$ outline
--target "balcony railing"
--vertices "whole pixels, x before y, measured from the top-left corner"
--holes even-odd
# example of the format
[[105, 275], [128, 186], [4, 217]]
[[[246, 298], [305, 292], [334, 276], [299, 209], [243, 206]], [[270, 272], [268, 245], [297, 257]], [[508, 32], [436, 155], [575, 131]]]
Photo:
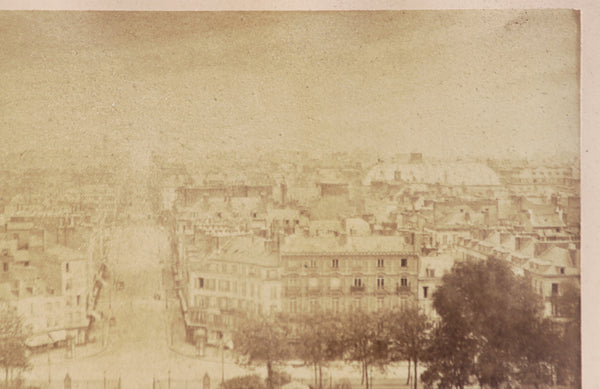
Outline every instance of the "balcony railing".
[[350, 287], [350, 291], [353, 293], [357, 293], [364, 292], [365, 290], [365, 286], [363, 285], [359, 286], [352, 286]]
[[404, 295], [411, 294], [412, 292], [409, 286], [402, 286], [398, 285], [396, 288], [396, 293], [399, 295]]
[[301, 290], [302, 289], [298, 286], [287, 286], [284, 291], [286, 296], [295, 296], [300, 294]]

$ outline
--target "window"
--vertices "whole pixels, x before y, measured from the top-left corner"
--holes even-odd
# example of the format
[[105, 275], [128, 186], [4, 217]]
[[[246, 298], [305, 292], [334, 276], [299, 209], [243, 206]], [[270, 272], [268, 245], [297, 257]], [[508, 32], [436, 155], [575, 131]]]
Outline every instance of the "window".
[[384, 305], [384, 299], [380, 298], [378, 299], [377, 300], [377, 310], [382, 310]]
[[76, 305], [79, 306], [80, 304], [80, 297], [82, 296], [78, 295], [76, 297]]
[[384, 289], [384, 278], [382, 277], [378, 277], [377, 280], [377, 289]]
[[308, 283], [309, 289], [317, 289], [319, 286], [319, 282], [317, 278], [310, 278]]
[[339, 260], [337, 259], [333, 259], [332, 262], [332, 268], [338, 268], [339, 266]]
[[408, 285], [408, 279], [406, 278], [401, 278], [401, 286], [403, 287], [407, 287]]
[[552, 283], [552, 295], [558, 295], [559, 291], [559, 284], [557, 283]]
[[401, 267], [407, 267], [407, 260], [406, 258], [402, 258], [401, 261]]
[[428, 298], [428, 286], [424, 286], [423, 289], [423, 296], [425, 299]]
[[335, 298], [332, 301], [332, 309], [333, 313], [339, 313], [339, 299]]
[[68, 274], [69, 270], [69, 264], [67, 261], [65, 264], [65, 270]]
[[206, 289], [211, 290], [215, 290], [215, 280], [213, 279], [207, 279], [206, 282], [206, 286], [205, 284]]
[[362, 279], [360, 278], [355, 278], [354, 281], [354, 286], [357, 287], [362, 287]]
[[435, 278], [435, 270], [433, 269], [426, 269], [426, 273], [427, 277], [433, 278], [434, 276]]
[[310, 262], [310, 266], [311, 268], [315, 268], [317, 267], [317, 263], [316, 259], [311, 259]]
[[230, 291], [230, 282], [227, 280], [219, 280], [219, 291], [228, 292]]
[[566, 268], [562, 267], [560, 269], [560, 274], [565, 274], [565, 269]]
[[378, 259], [377, 262], [377, 267], [380, 268], [384, 267], [384, 259]]
[[196, 279], [196, 287], [197, 289], [201, 289], [204, 288], [204, 279], [201, 277], [200, 277]]
[[338, 278], [331, 278], [330, 281], [330, 287], [332, 290], [336, 290], [340, 289], [341, 284], [341, 280]]
[[290, 312], [292, 313], [296, 313], [297, 311], [297, 301], [294, 299], [290, 301]]
[[3, 271], [6, 272], [8, 271], [9, 267], [9, 266], [8, 262], [4, 262], [3, 265]]

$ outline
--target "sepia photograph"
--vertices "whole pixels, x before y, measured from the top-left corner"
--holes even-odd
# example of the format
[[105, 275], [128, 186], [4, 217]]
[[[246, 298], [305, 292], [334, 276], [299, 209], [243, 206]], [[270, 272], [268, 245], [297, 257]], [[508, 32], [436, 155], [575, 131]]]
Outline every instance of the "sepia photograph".
[[0, 389], [349, 389], [582, 388], [581, 293], [581, 89], [581, 10], [564, 8], [525, 9], [244, 11], [0, 10]]

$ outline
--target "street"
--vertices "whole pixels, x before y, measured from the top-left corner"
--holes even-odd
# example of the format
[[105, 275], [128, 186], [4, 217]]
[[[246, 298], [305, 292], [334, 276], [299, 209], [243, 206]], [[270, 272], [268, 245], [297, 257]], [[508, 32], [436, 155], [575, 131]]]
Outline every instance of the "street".
[[[67, 372], [75, 380], [100, 380], [104, 378], [113, 379], [121, 377], [123, 388], [146, 388], [152, 385], [153, 378], [164, 380], [170, 375], [175, 380], [201, 380], [205, 373], [209, 373], [212, 382], [220, 382], [221, 372], [221, 363], [214, 361], [204, 361], [186, 357], [170, 350], [168, 342], [167, 312], [165, 308], [165, 292], [162, 286], [162, 271], [168, 261], [169, 251], [167, 232], [150, 220], [113, 228], [110, 233], [108, 260], [108, 265], [113, 277], [123, 282], [123, 289], [119, 290], [112, 288], [112, 281], [102, 293], [101, 303], [106, 310], [107, 303], [115, 319], [114, 325], [110, 327], [107, 347], [98, 354], [87, 357], [70, 359], [55, 357], [65, 350], [54, 350], [50, 357], [50, 372], [53, 381], [61, 381]], [[48, 358], [46, 354], [36, 354], [32, 358], [33, 369], [26, 375], [33, 380], [48, 380]], [[243, 370], [235, 365], [225, 364], [225, 378], [243, 373]], [[160, 300], [154, 295], [161, 295]]]

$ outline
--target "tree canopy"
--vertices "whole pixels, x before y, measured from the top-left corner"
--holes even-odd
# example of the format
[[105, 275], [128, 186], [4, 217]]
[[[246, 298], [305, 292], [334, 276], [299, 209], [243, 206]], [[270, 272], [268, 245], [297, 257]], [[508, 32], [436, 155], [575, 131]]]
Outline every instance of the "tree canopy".
[[0, 367], [4, 370], [6, 387], [8, 387], [9, 379], [10, 374], [14, 371], [20, 371], [29, 368], [29, 362], [27, 354], [27, 347], [25, 343], [27, 334], [24, 328], [22, 318], [13, 310], [7, 308], [5, 309], [0, 309]]
[[525, 374], [534, 374], [538, 380], [550, 380], [549, 375], [543, 373], [552, 361], [550, 342], [554, 335], [549, 324], [543, 319], [541, 301], [524, 278], [514, 274], [507, 263], [495, 259], [479, 262], [462, 262], [455, 265], [450, 273], [443, 277], [441, 286], [435, 291], [433, 304], [441, 320], [433, 335], [429, 352], [426, 378], [431, 381], [438, 381], [444, 385], [462, 388], [474, 377], [482, 385], [497, 387], [504, 383], [522, 379]]
[[276, 320], [275, 316], [257, 315], [246, 318], [240, 322], [233, 338], [234, 346], [240, 353], [248, 357], [250, 361], [264, 363], [267, 368], [267, 385], [269, 389], [273, 389], [274, 384], [275, 365], [288, 358], [290, 349], [288, 339], [289, 330], [285, 324], [281, 321]]

